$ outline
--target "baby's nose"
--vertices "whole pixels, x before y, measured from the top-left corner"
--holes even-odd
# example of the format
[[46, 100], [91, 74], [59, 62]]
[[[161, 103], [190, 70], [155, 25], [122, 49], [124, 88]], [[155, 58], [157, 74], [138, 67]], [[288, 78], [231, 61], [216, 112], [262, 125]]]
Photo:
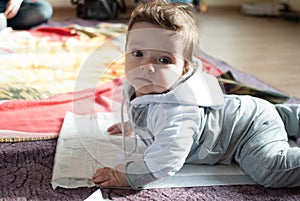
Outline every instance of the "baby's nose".
[[155, 71], [155, 66], [152, 64], [145, 64], [147, 65], [143, 65], [139, 68], [143, 71], [147, 71], [149, 73], [154, 73]]

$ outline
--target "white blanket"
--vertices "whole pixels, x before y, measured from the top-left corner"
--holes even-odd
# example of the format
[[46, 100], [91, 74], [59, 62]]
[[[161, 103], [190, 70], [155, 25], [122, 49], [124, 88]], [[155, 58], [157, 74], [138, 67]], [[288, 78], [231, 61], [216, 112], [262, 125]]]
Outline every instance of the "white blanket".
[[[52, 178], [52, 186], [54, 189], [59, 186], [65, 188], [91, 187], [95, 185], [91, 179], [96, 170], [101, 167], [113, 167], [121, 161], [122, 145], [121, 136], [111, 136], [105, 130], [112, 124], [119, 122], [121, 115], [110, 113], [101, 113], [86, 115], [78, 115], [68, 112], [65, 117], [58, 141], [56, 150], [55, 161]], [[149, 184], [145, 188], [185, 187], [200, 186], [222, 185], [245, 184], [254, 184], [254, 181], [248, 176], [237, 166], [227, 166], [219, 165], [215, 166], [199, 165], [186, 165], [174, 176], [165, 178]], [[133, 137], [126, 137], [126, 147], [133, 147]]]

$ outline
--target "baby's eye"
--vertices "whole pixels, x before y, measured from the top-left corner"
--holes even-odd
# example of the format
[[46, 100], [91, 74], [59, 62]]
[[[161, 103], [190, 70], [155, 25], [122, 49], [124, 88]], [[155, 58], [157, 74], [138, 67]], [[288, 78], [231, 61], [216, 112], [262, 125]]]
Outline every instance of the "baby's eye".
[[142, 51], [138, 50], [136, 50], [132, 52], [132, 55], [135, 57], [142, 57], [143, 55]]
[[171, 58], [164, 56], [159, 58], [159, 62], [164, 64], [168, 64], [172, 63], [172, 62]]

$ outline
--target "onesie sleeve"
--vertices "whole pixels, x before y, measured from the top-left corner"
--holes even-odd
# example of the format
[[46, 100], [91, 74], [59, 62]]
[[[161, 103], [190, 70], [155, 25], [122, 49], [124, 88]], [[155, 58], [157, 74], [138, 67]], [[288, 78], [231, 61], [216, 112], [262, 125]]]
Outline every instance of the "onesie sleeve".
[[138, 134], [141, 138], [148, 138], [147, 141], [151, 139], [151, 143], [145, 151], [141, 159], [129, 162], [126, 165], [126, 178], [131, 187], [137, 189], [143, 188], [143, 186], [151, 182], [167, 176], [172, 176], [182, 167], [189, 153], [193, 143], [196, 134], [199, 134], [199, 130], [201, 118], [199, 107], [195, 106], [185, 106], [174, 104], [160, 104], [149, 108], [147, 118], [147, 126], [151, 136], [145, 136]]
[[157, 180], [149, 170], [146, 164], [143, 160], [140, 160], [136, 161], [132, 161], [127, 163], [125, 167], [126, 171], [125, 175], [128, 182], [131, 187], [132, 188], [138, 190], [143, 189], [144, 186], [149, 183], [153, 181]]

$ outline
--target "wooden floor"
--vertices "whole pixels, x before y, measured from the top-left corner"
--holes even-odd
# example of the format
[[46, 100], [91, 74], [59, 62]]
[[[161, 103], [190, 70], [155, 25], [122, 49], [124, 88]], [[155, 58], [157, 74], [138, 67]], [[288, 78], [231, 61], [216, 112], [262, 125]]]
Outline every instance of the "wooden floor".
[[210, 54], [225, 61], [235, 68], [252, 75], [256, 77], [291, 96], [300, 97], [300, 23], [286, 21], [280, 18], [267, 18], [243, 16], [238, 8], [223, 9], [221, 8], [213, 8], [204, 13], [199, 14], [199, 18], [202, 47]]
[[[272, 18], [254, 17], [246, 16], [241, 13], [239, 8], [210, 8], [204, 13], [199, 13], [198, 19], [201, 37], [201, 45], [203, 49], [211, 55], [225, 61], [235, 68], [252, 75], [291, 96], [300, 97], [300, 23], [286, 21], [280, 18]], [[69, 19], [75, 16], [75, 8], [71, 10], [54, 10], [54, 15], [52, 20], [60, 20]]]

